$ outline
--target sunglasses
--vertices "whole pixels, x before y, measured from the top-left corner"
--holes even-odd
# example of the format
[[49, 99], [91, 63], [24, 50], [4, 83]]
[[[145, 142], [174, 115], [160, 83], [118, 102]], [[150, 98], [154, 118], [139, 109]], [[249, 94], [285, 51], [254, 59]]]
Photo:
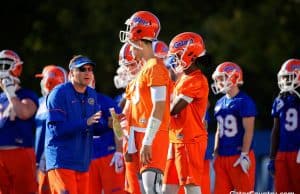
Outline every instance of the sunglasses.
[[84, 66], [80, 67], [77, 69], [81, 72], [93, 72], [93, 67], [82, 67]]

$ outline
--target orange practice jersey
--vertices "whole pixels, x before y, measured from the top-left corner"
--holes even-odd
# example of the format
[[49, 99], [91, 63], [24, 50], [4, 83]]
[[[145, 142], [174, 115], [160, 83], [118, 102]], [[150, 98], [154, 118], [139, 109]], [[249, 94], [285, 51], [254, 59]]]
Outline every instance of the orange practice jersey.
[[181, 95], [193, 98], [193, 101], [186, 106], [180, 113], [176, 115], [171, 117], [171, 122], [169, 130], [169, 134], [170, 142], [175, 143], [190, 143], [199, 142], [203, 138], [207, 138], [207, 132], [205, 128], [204, 121], [205, 114], [208, 102], [208, 95], [209, 91], [207, 79], [203, 73], [199, 70], [197, 70], [188, 75], [183, 75], [176, 83], [173, 94], [175, 99]]
[[168, 128], [170, 117], [170, 93], [171, 89], [170, 88], [172, 84], [169, 75], [168, 71], [164, 65], [162, 60], [156, 58], [152, 58], [145, 64], [138, 75], [134, 81], [129, 84], [126, 90], [126, 98], [130, 100], [131, 106], [131, 117], [129, 121], [129, 126], [136, 127], [142, 129], [146, 129], [148, 118], [150, 117], [153, 105], [151, 100], [151, 96], [150, 87], [155, 86], [166, 86], [167, 93], [166, 98], [166, 104], [167, 104], [162, 122], [160, 126], [159, 130], [167, 130]]

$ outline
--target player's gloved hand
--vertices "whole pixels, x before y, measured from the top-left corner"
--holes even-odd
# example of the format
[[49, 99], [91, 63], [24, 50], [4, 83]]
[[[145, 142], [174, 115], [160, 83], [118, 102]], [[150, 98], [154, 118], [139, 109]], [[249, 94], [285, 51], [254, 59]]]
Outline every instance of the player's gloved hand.
[[233, 167], [235, 167], [239, 165], [239, 163], [241, 167], [243, 171], [243, 172], [247, 174], [250, 166], [250, 159], [247, 153], [243, 152], [242, 152], [240, 156], [234, 164]]
[[46, 172], [46, 162], [44, 152], [41, 157], [39, 162], [38, 169], [43, 172]]
[[3, 89], [3, 90], [8, 98], [10, 99], [14, 97], [16, 97], [15, 90], [16, 92], [16, 83], [15, 85], [13, 77], [10, 76], [8, 77], [3, 78], [1, 82]]
[[115, 171], [116, 173], [120, 173], [123, 172], [124, 168], [123, 155], [121, 152], [115, 152], [112, 159], [110, 163], [110, 166], [115, 165]]
[[273, 175], [274, 177], [275, 169], [275, 160], [274, 159], [270, 159], [267, 166], [268, 170], [272, 177]]

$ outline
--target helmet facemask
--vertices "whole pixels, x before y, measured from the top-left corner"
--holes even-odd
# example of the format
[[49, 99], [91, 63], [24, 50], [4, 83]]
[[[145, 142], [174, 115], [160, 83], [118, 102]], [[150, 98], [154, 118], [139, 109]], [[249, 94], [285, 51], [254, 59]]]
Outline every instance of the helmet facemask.
[[194, 61], [195, 61], [197, 57], [203, 56], [206, 52], [202, 45], [201, 45], [197, 42], [193, 42], [196, 40], [190, 39], [189, 39], [183, 49], [180, 50], [173, 54], [176, 61], [176, 66], [170, 66], [175, 68], [173, 69], [175, 73], [181, 73], [185, 70], [189, 68]]
[[114, 83], [115, 87], [119, 89], [120, 88], [126, 88], [127, 84], [128, 86], [129, 81], [128, 76], [128, 72], [126, 68], [127, 67], [121, 66], [117, 69], [117, 74], [118, 75], [114, 76]]
[[229, 72], [214, 72], [212, 76], [214, 82], [211, 86], [213, 93], [216, 94], [222, 93], [225, 94], [234, 86], [242, 85], [243, 83], [244, 82], [239, 79], [241, 79], [239, 73], [238, 75], [237, 70], [234, 69], [233, 71]]
[[124, 31], [120, 31], [119, 34], [120, 42], [124, 43], [128, 43], [133, 47], [137, 49], [141, 50], [144, 49], [133, 42], [132, 41], [131, 39], [132, 35], [132, 31], [131, 33], [132, 29], [137, 25], [133, 23], [131, 19], [127, 19], [125, 23], [126, 26], [126, 30]]
[[172, 63], [170, 65], [171, 69], [176, 73], [182, 73], [186, 68], [185, 69], [186, 63], [186, 62], [182, 60], [183, 51], [180, 51], [175, 54], [169, 56], [170, 58], [168, 59], [172, 61]]
[[[3, 58], [1, 59], [0, 60], [0, 79], [7, 77], [10, 77], [18, 83], [20, 83], [20, 79], [14, 75], [13, 75], [12, 71], [14, 67], [15, 65], [16, 67], [15, 61], [11, 59], [7, 58]], [[22, 63], [18, 64], [21, 65], [22, 65]]]
[[129, 18], [127, 21], [126, 19], [125, 26], [126, 24], [126, 29], [125, 31], [123, 30], [122, 29], [119, 33], [120, 42], [124, 43], [128, 42], [130, 35], [130, 26], [131, 22], [129, 21], [131, 21]]
[[140, 63], [139, 63], [135, 61], [130, 63], [124, 64], [124, 66], [126, 69], [128, 75], [127, 75], [129, 80], [131, 81], [132, 80], [137, 76], [141, 68], [141, 67]]
[[297, 94], [298, 95], [299, 95], [297, 91], [296, 92], [296, 88], [298, 88], [300, 84], [299, 79], [300, 79], [299, 75], [300, 77], [299, 71], [288, 72], [283, 70], [281, 70], [278, 74], [278, 85], [280, 89], [280, 93], [288, 92], [292, 92]]
[[14, 64], [14, 61], [12, 59], [4, 58], [2, 59], [0, 59], [0, 78], [2, 78], [10, 76], [10, 72]]
[[128, 83], [129, 82], [125, 79], [123, 79], [125, 78], [119, 75], [115, 75], [117, 76], [114, 76], [114, 84], [117, 89], [123, 88], [127, 88], [126, 87]]
[[216, 94], [222, 93], [225, 94], [229, 91], [233, 84], [228, 74], [223, 72], [224, 73], [219, 73], [213, 74], [214, 83], [211, 86], [213, 93]]

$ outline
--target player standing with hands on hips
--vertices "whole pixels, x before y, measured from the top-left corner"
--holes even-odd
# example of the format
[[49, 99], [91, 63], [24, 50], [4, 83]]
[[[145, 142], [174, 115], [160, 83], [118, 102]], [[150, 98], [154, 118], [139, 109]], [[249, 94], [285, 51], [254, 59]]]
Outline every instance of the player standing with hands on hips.
[[107, 121], [101, 119], [100, 107], [97, 101], [97, 95], [96, 91], [88, 86], [93, 78], [93, 71], [96, 64], [87, 57], [79, 55], [71, 58], [69, 65], [70, 75], [71, 81], [54, 88], [50, 93], [47, 98], [46, 104], [49, 112], [46, 124], [45, 149], [46, 169], [48, 173], [49, 183], [52, 193], [87, 194], [89, 182], [88, 170], [92, 156], [92, 148], [93, 144], [92, 137], [95, 132], [99, 132], [107, 126]]

